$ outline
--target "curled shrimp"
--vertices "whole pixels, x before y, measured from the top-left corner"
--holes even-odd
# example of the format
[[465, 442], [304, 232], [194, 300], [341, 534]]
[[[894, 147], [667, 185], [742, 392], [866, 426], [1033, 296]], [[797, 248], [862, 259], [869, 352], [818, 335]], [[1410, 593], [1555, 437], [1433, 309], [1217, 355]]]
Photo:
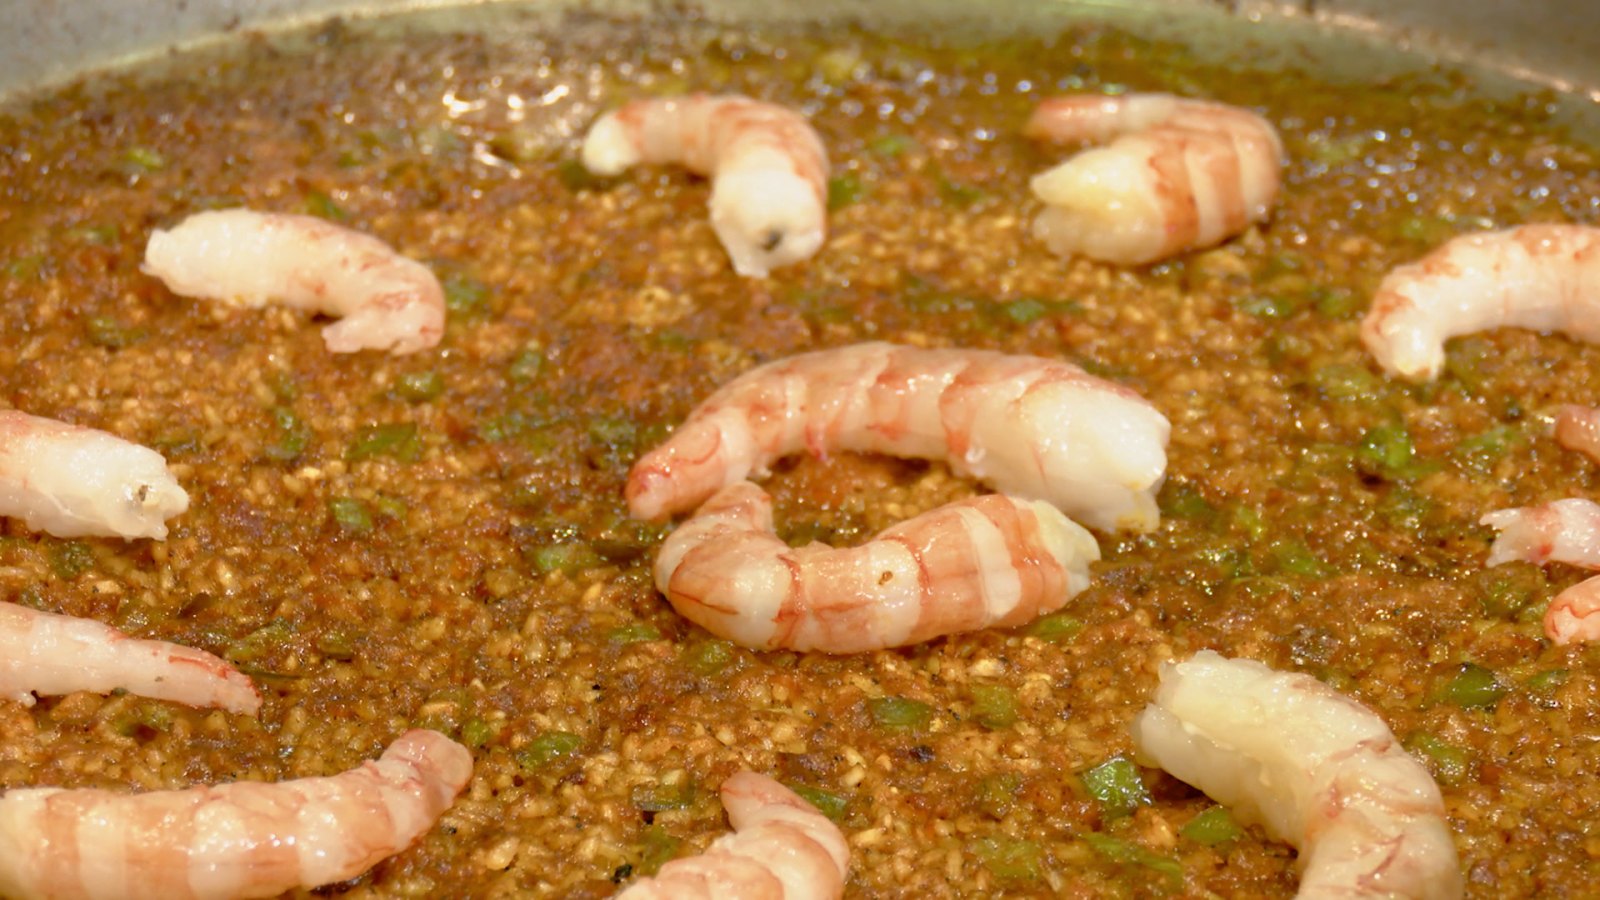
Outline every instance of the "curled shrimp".
[[[1541, 565], [1548, 562], [1559, 562], [1591, 570], [1600, 570], [1600, 503], [1574, 498], [1560, 500], [1534, 507], [1499, 510], [1483, 516], [1480, 522], [1493, 527], [1500, 532], [1493, 544], [1486, 563], [1491, 566], [1519, 560]], [[1547, 610], [1543, 622], [1545, 633], [1556, 644], [1600, 640], [1600, 575], [1586, 580], [1559, 593]]]
[[1600, 340], [1600, 228], [1570, 224], [1538, 224], [1455, 237], [1416, 262], [1396, 268], [1383, 279], [1361, 324], [1361, 340], [1385, 371], [1412, 379], [1430, 380], [1438, 376], [1445, 362], [1444, 344], [1450, 338], [1489, 329], [1511, 326], [1564, 332], [1582, 341]]
[[311, 216], [237, 209], [196, 213], [169, 231], [155, 230], [147, 245], [143, 270], [161, 279], [172, 292], [185, 296], [208, 298], [255, 309], [275, 300], [291, 306], [343, 317], [321, 331], [328, 349], [338, 354], [373, 348], [403, 355], [437, 345], [442, 337], [446, 311], [443, 287], [426, 265], [402, 256], [378, 239]]
[[1404, 751], [1380, 717], [1307, 674], [1276, 672], [1255, 661], [1227, 658], [1203, 650], [1184, 663], [1164, 664], [1154, 701], [1134, 719], [1131, 733], [1139, 755], [1231, 808], [1242, 822], [1262, 825], [1269, 836], [1295, 845], [1300, 853], [1300, 898], [1365, 898], [1393, 900], [1455, 900], [1463, 895], [1463, 883], [1439, 788], [1425, 769]]
[[636, 100], [597, 119], [586, 136], [581, 151], [582, 164], [593, 173], [611, 177], [638, 163], [677, 163], [712, 179], [710, 210], [712, 226], [740, 275], [761, 278], [774, 268], [813, 256], [825, 240], [828, 167], [826, 148], [804, 116], [780, 106], [737, 95], [694, 95]]
[[718, 838], [704, 854], [670, 861], [653, 877], [639, 879], [617, 896], [617, 900], [707, 900], [726, 897], [741, 900], [835, 900], [842, 896], [850, 852], [844, 836], [833, 823], [802, 798], [766, 775], [745, 771], [727, 778], [720, 787], [720, 798], [736, 833]]
[[274, 784], [247, 781], [137, 794], [88, 789], [37, 788], [8, 790], [0, 800], [0, 895], [19, 900], [234, 900], [274, 896], [296, 888], [310, 888], [349, 879], [403, 849], [431, 827], [465, 785], [473, 769], [470, 751], [435, 731], [413, 730], [401, 736], [376, 760], [336, 776], [303, 778]]
[[792, 356], [745, 372], [704, 401], [665, 443], [646, 454], [630, 470], [625, 490], [632, 515], [649, 520], [695, 507], [719, 488], [765, 471], [777, 459], [805, 448], [821, 457], [834, 449], [944, 460], [960, 475], [975, 477], [1003, 493], [1050, 502], [1075, 519], [1096, 528], [1152, 530], [1160, 520], [1154, 496], [1165, 476], [1169, 422], [1139, 395], [1060, 360], [967, 349], [927, 350], [874, 342]]
[[28, 528], [61, 537], [89, 535], [165, 539], [169, 531], [164, 520], [185, 512], [189, 501], [159, 453], [106, 432], [10, 410], [0, 411], [0, 514], [24, 520]]
[[1082, 95], [1047, 99], [1036, 108], [1023, 131], [1028, 137], [1061, 143], [1112, 141], [1108, 146], [1089, 149], [1032, 179], [1032, 190], [1048, 207], [1035, 222], [1034, 232], [1057, 255], [1079, 254], [1110, 263], [1133, 265], [1151, 262], [1186, 250], [1213, 246], [1266, 218], [1280, 188], [1284, 152], [1276, 130], [1261, 116], [1234, 106], [1158, 93], [1142, 93], [1113, 96]]
[[1584, 454], [1596, 463], [1600, 463], [1600, 409], [1573, 405], [1564, 405], [1557, 412], [1554, 424], [1554, 437], [1561, 446]]
[[792, 549], [774, 534], [771, 498], [756, 485], [743, 481], [721, 489], [665, 540], [655, 565], [655, 584], [679, 613], [717, 635], [752, 648], [851, 653], [911, 644], [962, 631], [1019, 625], [1055, 609], [1088, 586], [1088, 564], [1100, 557], [1095, 538], [1048, 504], [991, 494], [952, 503], [891, 527], [858, 548], [837, 549], [818, 543]]
[[39, 611], [7, 602], [0, 602], [0, 698], [15, 700], [32, 707], [35, 694], [60, 695], [82, 690], [106, 694], [118, 688], [140, 696], [179, 702], [198, 707], [218, 707], [237, 713], [255, 714], [262, 702], [251, 680], [223, 660], [203, 651], [163, 641], [134, 639], [100, 622]]

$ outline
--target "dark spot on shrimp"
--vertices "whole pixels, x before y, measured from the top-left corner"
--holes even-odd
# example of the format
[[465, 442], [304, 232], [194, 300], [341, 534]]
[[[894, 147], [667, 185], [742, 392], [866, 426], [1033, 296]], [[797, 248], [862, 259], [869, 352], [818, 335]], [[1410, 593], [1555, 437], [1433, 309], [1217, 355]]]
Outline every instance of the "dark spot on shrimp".
[[770, 251], [774, 250], [782, 243], [784, 236], [782, 232], [777, 230], [772, 230], [767, 232], [761, 244], [761, 248], [765, 251]]

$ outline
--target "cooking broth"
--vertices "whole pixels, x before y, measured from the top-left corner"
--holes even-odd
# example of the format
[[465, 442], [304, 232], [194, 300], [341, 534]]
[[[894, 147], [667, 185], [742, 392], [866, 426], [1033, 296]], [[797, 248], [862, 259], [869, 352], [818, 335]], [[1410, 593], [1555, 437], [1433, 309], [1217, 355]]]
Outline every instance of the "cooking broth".
[[[924, 28], [731, 23], [687, 10], [654, 16], [499, 9], [462, 19], [333, 22], [303, 33], [257, 36], [12, 101], [0, 128], [0, 395], [15, 408], [111, 431], [161, 451], [193, 499], [166, 542], [48, 538], [7, 520], [0, 555], [6, 599], [217, 652], [254, 676], [267, 698], [256, 719], [120, 695], [0, 703], [0, 784], [151, 790], [238, 779], [278, 780], [350, 769], [412, 726], [434, 727], [473, 747], [477, 770], [468, 791], [421, 842], [336, 891], [372, 896], [601, 897], [727, 831], [715, 787], [746, 767], [800, 789], [838, 822], [853, 844], [849, 897], [1292, 897], [1295, 853], [1256, 829], [1185, 830], [1215, 803], [1159, 771], [1134, 765], [1126, 725], [1151, 697], [1159, 662], [1209, 648], [1312, 674], [1374, 709], [1441, 784], [1471, 898], [1581, 896], [1596, 877], [1600, 658], [1588, 646], [1550, 647], [1539, 621], [1552, 596], [1584, 576], [1564, 565], [1486, 567], [1486, 511], [1597, 493], [1592, 463], [1546, 437], [1560, 403], [1600, 404], [1595, 347], [1508, 328], [1452, 341], [1445, 377], [1424, 386], [1383, 377], [1357, 340], [1358, 321], [1382, 275], [1460, 233], [1527, 222], [1595, 222], [1600, 190], [1593, 149], [1571, 138], [1555, 94], [1484, 92], [1480, 76], [1422, 69], [1359, 77], [1263, 69], [1272, 54], [1246, 41], [1230, 60], [1133, 26], [1064, 19], [1029, 33], [953, 38]], [[1104, 534], [1091, 588], [1033, 625], [846, 657], [744, 650], [686, 623], [654, 589], [649, 566], [666, 527], [631, 521], [620, 493], [628, 468], [717, 386], [761, 361], [868, 340], [1062, 357], [1142, 393], [1173, 421], [1162, 528], [1148, 535]], [[1215, 249], [1132, 270], [1053, 257], [1031, 235], [1030, 177], [1072, 152], [1022, 140], [1019, 129], [1040, 97], [1159, 89], [1257, 109], [1280, 129], [1290, 160], [1271, 221]], [[439, 273], [451, 302], [444, 342], [414, 356], [327, 353], [314, 316], [281, 307], [237, 311], [174, 296], [138, 268], [148, 234], [198, 210], [233, 206], [311, 213], [378, 236]], [[736, 277], [706, 220], [706, 180], [660, 166], [599, 180], [575, 162], [577, 142], [598, 112], [632, 97], [695, 90], [741, 92], [804, 110], [830, 148], [830, 237], [818, 256], [759, 281]], [[843, 454], [790, 459], [768, 481], [785, 539], [846, 544], [980, 488], [940, 464]]]

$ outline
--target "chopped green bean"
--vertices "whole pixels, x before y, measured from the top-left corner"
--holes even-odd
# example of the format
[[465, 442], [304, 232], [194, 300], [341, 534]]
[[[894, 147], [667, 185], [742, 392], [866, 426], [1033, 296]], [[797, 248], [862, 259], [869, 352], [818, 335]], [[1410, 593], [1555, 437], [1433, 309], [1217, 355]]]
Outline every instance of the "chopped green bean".
[[682, 843], [680, 839], [670, 834], [660, 825], [652, 824], [645, 827], [641, 834], [642, 840], [641, 861], [634, 871], [641, 876], [652, 876], [659, 872], [660, 868], [677, 856]]
[[848, 807], [849, 798], [843, 795], [832, 793], [821, 789], [803, 786], [791, 786], [791, 790], [831, 820], [838, 822], [843, 819]]
[[490, 296], [488, 287], [476, 279], [460, 274], [453, 274], [443, 279], [442, 285], [445, 296], [446, 306], [449, 312], [456, 315], [468, 315], [488, 311]]
[[1179, 829], [1182, 836], [1207, 846], [1213, 846], [1238, 839], [1243, 836], [1243, 831], [1226, 807], [1214, 806], [1200, 813]]
[[922, 702], [898, 697], [881, 697], [868, 700], [868, 710], [874, 724], [881, 728], [889, 730], [912, 730], [922, 727], [932, 715], [932, 707]]
[[1181, 888], [1183, 881], [1183, 868], [1178, 860], [1156, 854], [1140, 846], [1103, 833], [1093, 832], [1081, 836], [1098, 853], [1116, 863], [1138, 865], [1152, 870], [1165, 876], [1173, 890]]
[[996, 730], [1009, 727], [1017, 722], [1019, 716], [1014, 692], [1008, 686], [976, 684], [970, 688], [972, 700], [972, 715], [981, 725], [992, 730]]
[[1015, 807], [1022, 784], [1021, 776], [1011, 772], [1002, 772], [986, 777], [979, 783], [976, 794], [976, 805], [983, 812], [995, 819], [1002, 819]]
[[423, 402], [435, 399], [444, 392], [445, 384], [442, 376], [437, 371], [430, 370], [422, 372], [401, 374], [394, 382], [392, 389], [396, 396], [411, 402]]
[[468, 746], [476, 748], [483, 746], [496, 736], [499, 730], [495, 724], [478, 717], [474, 717], [467, 720], [461, 727], [461, 741]]
[[520, 767], [525, 771], [534, 772], [544, 768], [556, 761], [574, 755], [583, 744], [583, 739], [575, 734], [557, 731], [546, 731], [538, 735], [513, 754]]
[[693, 804], [695, 793], [695, 786], [689, 778], [673, 784], [659, 783], [651, 785], [636, 785], [631, 792], [631, 802], [638, 809], [650, 812], [661, 812], [687, 808]]
[[991, 873], [997, 877], [1007, 879], [1034, 880], [1043, 877], [1043, 850], [1040, 844], [1033, 841], [1014, 839], [1002, 836], [980, 838], [970, 842], [967, 846], [968, 852], [977, 857]]
[[1449, 786], [1466, 783], [1472, 776], [1474, 768], [1470, 751], [1445, 741], [1429, 733], [1423, 732], [1411, 736], [1408, 747], [1419, 753], [1431, 764], [1429, 768], [1440, 783]]
[[85, 323], [89, 342], [95, 346], [111, 349], [120, 349], [142, 341], [148, 336], [145, 330], [137, 327], [126, 325], [111, 317], [98, 316], [89, 318]]
[[703, 677], [709, 677], [722, 671], [733, 661], [735, 653], [733, 643], [723, 640], [709, 640], [694, 646], [684, 653], [684, 662], [691, 671]]
[[374, 528], [374, 521], [368, 508], [358, 499], [347, 497], [332, 497], [327, 500], [328, 511], [342, 532], [359, 536], [371, 533]]
[[1024, 630], [1025, 634], [1052, 643], [1058, 643], [1071, 640], [1083, 629], [1083, 622], [1065, 613], [1055, 613], [1037, 619]]
[[635, 643], [650, 642], [660, 640], [662, 636], [658, 628], [648, 623], [642, 622], [635, 622], [612, 629], [608, 634], [607, 638], [610, 643], [623, 645]]
[[50, 546], [49, 555], [52, 570], [57, 577], [64, 580], [75, 578], [87, 571], [95, 562], [93, 550], [87, 543], [76, 541], [63, 541]]
[[1088, 793], [1100, 802], [1103, 813], [1112, 817], [1130, 814], [1140, 806], [1149, 805], [1152, 801], [1135, 764], [1128, 759], [1117, 757], [1081, 773], [1080, 777]]
[[1467, 709], [1492, 709], [1509, 690], [1493, 671], [1474, 663], [1461, 664], [1456, 674], [1440, 691], [1439, 699]]
[[414, 462], [421, 458], [422, 446], [416, 423], [402, 422], [367, 426], [360, 429], [346, 449], [344, 457], [346, 462], [354, 463], [382, 456], [391, 457], [403, 462]]
[[830, 178], [828, 182], [827, 209], [831, 212], [841, 209], [858, 201], [865, 194], [865, 189], [858, 176], [852, 172], [846, 172], [840, 175]]

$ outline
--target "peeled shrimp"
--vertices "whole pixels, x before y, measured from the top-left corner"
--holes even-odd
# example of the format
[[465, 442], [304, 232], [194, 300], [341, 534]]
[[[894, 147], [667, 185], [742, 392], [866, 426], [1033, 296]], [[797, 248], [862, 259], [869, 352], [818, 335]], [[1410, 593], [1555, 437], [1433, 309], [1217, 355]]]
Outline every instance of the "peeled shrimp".
[[189, 498], [168, 470], [164, 459], [158, 452], [101, 431], [10, 410], [0, 411], [0, 515], [23, 519], [29, 528], [65, 538], [86, 535], [165, 539], [169, 531], [164, 521], [187, 510]]
[[1554, 437], [1561, 446], [1584, 454], [1596, 463], [1600, 463], [1600, 408], [1592, 408], [1566, 404], [1558, 410], [1554, 425]]
[[694, 95], [636, 100], [599, 118], [588, 133], [581, 149], [581, 161], [590, 172], [609, 177], [639, 163], [677, 163], [712, 179], [711, 224], [740, 275], [762, 278], [773, 268], [804, 259], [816, 253], [825, 239], [828, 166], [826, 151], [819, 136], [803, 116], [785, 108], [738, 95]]
[[34, 695], [60, 695], [82, 690], [100, 693], [121, 689], [140, 696], [179, 702], [198, 707], [218, 707], [237, 713], [255, 714], [262, 702], [251, 680], [220, 658], [199, 650], [163, 641], [134, 639], [100, 622], [38, 611], [7, 602], [0, 602], [0, 698], [15, 700], [32, 707]]
[[1444, 344], [1449, 338], [1508, 325], [1544, 331], [1562, 331], [1582, 341], [1600, 341], [1600, 228], [1569, 224], [1538, 224], [1456, 237], [1416, 262], [1393, 269], [1380, 284], [1361, 326], [1361, 340], [1387, 372], [1412, 379], [1436, 379], [1445, 361]]
[[[1600, 504], [1581, 499], [1563, 499], [1535, 507], [1500, 510], [1484, 515], [1480, 522], [1501, 531], [1491, 548], [1486, 564], [1493, 566], [1517, 560], [1540, 564], [1552, 561], [1600, 571]], [[1569, 588], [1558, 594], [1547, 610], [1543, 623], [1546, 636], [1558, 644], [1600, 639], [1600, 575]]]
[[1069, 96], [1042, 101], [1025, 127], [1026, 136], [1062, 143], [1112, 141], [1108, 146], [1086, 150], [1032, 179], [1031, 188], [1048, 207], [1035, 223], [1034, 231], [1057, 255], [1079, 254], [1110, 263], [1136, 265], [1154, 261], [1183, 251], [1213, 246], [1266, 218], [1280, 188], [1284, 151], [1275, 129], [1263, 118], [1239, 107], [1157, 93], [1110, 96]]
[[945, 460], [960, 475], [974, 477], [1007, 494], [1048, 501], [1076, 520], [1101, 529], [1153, 530], [1160, 521], [1154, 496], [1165, 476], [1169, 422], [1139, 395], [1060, 360], [966, 349], [926, 350], [875, 342], [793, 356], [745, 372], [704, 401], [665, 443], [639, 459], [629, 474], [625, 492], [633, 515], [647, 520], [695, 507], [719, 488], [760, 472], [782, 456], [804, 449], [821, 456], [834, 449]]
[[1426, 770], [1402, 749], [1384, 722], [1370, 711], [1308, 675], [1276, 672], [1252, 660], [1231, 660], [1203, 650], [1184, 663], [1164, 664], [1154, 701], [1133, 720], [1132, 738], [1140, 756], [1232, 808], [1242, 822], [1261, 825], [1270, 837], [1294, 844], [1300, 851], [1300, 900], [1370, 898], [1374, 900], [1453, 900], [1463, 895], [1463, 882], [1440, 791]]
[[91, 789], [9, 789], [0, 800], [0, 895], [19, 900], [236, 900], [265, 897], [350, 879], [404, 848], [431, 827], [465, 785], [473, 770], [470, 751], [435, 731], [413, 730], [401, 736], [378, 759], [336, 776], [303, 778], [274, 784], [246, 781], [132, 795]]
[[758, 487], [745, 481], [723, 488], [665, 540], [655, 565], [655, 583], [679, 613], [715, 634], [751, 648], [850, 653], [911, 644], [958, 632], [1022, 624], [1055, 609], [1088, 586], [1088, 564], [1100, 556], [1093, 536], [1046, 503], [991, 494], [949, 504], [889, 528], [858, 548], [837, 549], [818, 543], [794, 549], [774, 535], [771, 498]]
[[836, 900], [842, 896], [849, 855], [848, 843], [837, 827], [806, 801], [771, 778], [747, 770], [727, 778], [720, 787], [720, 797], [736, 833], [718, 838], [704, 854], [670, 861], [653, 877], [641, 878], [617, 896], [617, 900]]
[[376, 238], [310, 216], [236, 209], [195, 213], [170, 231], [156, 230], [147, 245], [143, 271], [161, 279], [173, 293], [222, 301], [253, 309], [274, 301], [343, 318], [322, 330], [327, 348], [336, 354], [374, 348], [402, 355], [437, 345], [442, 336], [446, 309], [442, 285], [425, 265], [400, 255]]

